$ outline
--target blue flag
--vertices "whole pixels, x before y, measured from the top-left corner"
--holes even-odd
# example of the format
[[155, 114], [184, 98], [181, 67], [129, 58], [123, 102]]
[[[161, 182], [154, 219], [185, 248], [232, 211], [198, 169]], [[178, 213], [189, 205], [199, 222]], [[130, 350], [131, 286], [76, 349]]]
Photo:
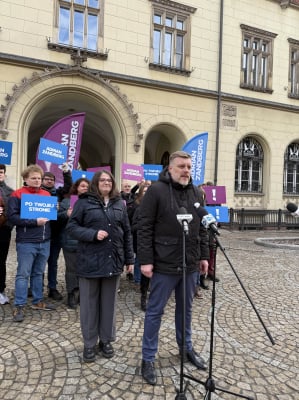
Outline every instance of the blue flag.
[[193, 184], [196, 185], [203, 184], [204, 182], [206, 156], [208, 137], [208, 132], [197, 135], [184, 144], [182, 150], [190, 154], [191, 156], [192, 162], [191, 177], [192, 175]]

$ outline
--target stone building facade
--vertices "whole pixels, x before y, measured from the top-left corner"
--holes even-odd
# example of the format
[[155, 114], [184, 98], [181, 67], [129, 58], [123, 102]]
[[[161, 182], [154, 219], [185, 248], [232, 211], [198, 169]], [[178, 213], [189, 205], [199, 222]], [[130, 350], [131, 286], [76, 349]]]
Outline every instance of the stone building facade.
[[86, 112], [86, 117], [79, 163], [84, 168], [110, 164], [119, 183], [121, 163], [145, 164], [166, 164], [169, 153], [181, 148], [186, 141], [201, 132], [209, 132], [205, 178], [226, 187], [227, 205], [234, 208], [273, 209], [284, 208], [286, 203], [299, 198], [299, 0], [185, 0], [181, 2], [169, 0], [2, 0], [0, 11], [0, 139], [13, 142], [12, 162], [7, 171], [11, 185], [17, 186], [21, 183], [20, 173], [27, 164], [34, 162], [39, 140], [50, 126], [60, 118], [75, 112]]

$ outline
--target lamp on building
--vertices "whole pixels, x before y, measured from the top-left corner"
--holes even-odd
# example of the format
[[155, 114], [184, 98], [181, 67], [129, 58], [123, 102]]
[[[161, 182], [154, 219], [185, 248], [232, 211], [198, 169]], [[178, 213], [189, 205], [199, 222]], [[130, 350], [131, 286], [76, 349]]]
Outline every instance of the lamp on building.
[[46, 39], [48, 43], [51, 41], [51, 37], [50, 36], [46, 36]]
[[149, 59], [149, 57], [145, 56], [144, 59], [145, 63], [148, 63]]

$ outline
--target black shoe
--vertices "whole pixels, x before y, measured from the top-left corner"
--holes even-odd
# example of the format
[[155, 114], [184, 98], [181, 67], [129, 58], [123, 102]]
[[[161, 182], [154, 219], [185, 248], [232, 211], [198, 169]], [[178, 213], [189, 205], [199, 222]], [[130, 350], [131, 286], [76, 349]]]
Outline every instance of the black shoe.
[[204, 289], [204, 290], [208, 290], [209, 288], [209, 287], [207, 284], [206, 286], [205, 279], [204, 275], [200, 275], [200, 287]]
[[[209, 274], [207, 277], [209, 280], [213, 281], [214, 279], [214, 275]], [[220, 281], [219, 278], [215, 277], [215, 282], [219, 282]]]
[[62, 300], [63, 296], [61, 295], [57, 289], [50, 289], [49, 288], [48, 297], [52, 298], [57, 301]]
[[146, 310], [146, 295], [142, 294], [141, 297], [141, 310], [145, 312]]
[[87, 363], [94, 362], [96, 358], [96, 352], [94, 347], [90, 348], [84, 347], [83, 356], [83, 361]]
[[75, 310], [77, 307], [77, 303], [75, 299], [74, 293], [72, 292], [70, 293], [68, 293], [68, 300], [67, 304], [69, 308]]
[[129, 272], [129, 274], [128, 272], [126, 276], [127, 280], [132, 281], [133, 281], [134, 277], [133, 274]]
[[79, 305], [80, 303], [80, 293], [79, 288], [76, 288], [72, 291], [76, 305]]
[[99, 350], [105, 358], [110, 358], [114, 356], [114, 350], [110, 342], [103, 343], [101, 340], [99, 343]]
[[205, 362], [201, 356], [193, 349], [189, 351], [186, 351], [186, 357], [189, 362], [190, 362], [199, 369], [203, 370], [207, 370], [207, 366]]
[[154, 363], [152, 362], [142, 360], [142, 364], [141, 369], [142, 376], [145, 381], [151, 385], [156, 385], [157, 381], [157, 378], [155, 370]]

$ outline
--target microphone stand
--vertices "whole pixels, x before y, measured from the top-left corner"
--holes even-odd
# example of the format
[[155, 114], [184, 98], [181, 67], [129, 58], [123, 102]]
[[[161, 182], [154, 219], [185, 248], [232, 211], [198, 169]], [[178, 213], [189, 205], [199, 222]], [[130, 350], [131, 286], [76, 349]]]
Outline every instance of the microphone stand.
[[[200, 384], [204, 386], [206, 390], [204, 400], [211, 400], [211, 394], [217, 390], [221, 391], [221, 392], [230, 394], [234, 396], [249, 400], [254, 400], [252, 397], [243, 395], [229, 391], [223, 388], [217, 387], [214, 380], [212, 375], [213, 367], [213, 358], [214, 336], [215, 303], [216, 301], [216, 283], [215, 279], [216, 275], [216, 256], [217, 248], [219, 247], [224, 255], [232, 270], [237, 279], [263, 327], [272, 345], [276, 344], [275, 343], [271, 335], [267, 329], [255, 306], [233, 266], [219, 240], [216, 233], [211, 228], [210, 231], [213, 235], [215, 241], [214, 256], [215, 260], [214, 267], [214, 272], [212, 292], [212, 307], [211, 316], [210, 339], [210, 346], [209, 369], [209, 373], [208, 377], [205, 382], [197, 379], [187, 374], [181, 373], [183, 375], [180, 379], [187, 378]], [[176, 397], [176, 399], [186, 399], [186, 397]], [[181, 361], [181, 372], [183, 368], [182, 360]], [[185, 389], [186, 390], [187, 386], [190, 382], [187, 382]], [[185, 392], [183, 389], [182, 391], [184, 394]]]
[[182, 225], [182, 237], [183, 241], [182, 250], [183, 261], [182, 266], [182, 275], [183, 279], [182, 290], [182, 305], [183, 309], [182, 314], [182, 346], [180, 356], [180, 387], [175, 398], [177, 400], [187, 400], [185, 393], [187, 387], [188, 381], [184, 390], [184, 362], [186, 355], [186, 331], [185, 333], [186, 325], [186, 236], [188, 233], [188, 222], [184, 221]]

